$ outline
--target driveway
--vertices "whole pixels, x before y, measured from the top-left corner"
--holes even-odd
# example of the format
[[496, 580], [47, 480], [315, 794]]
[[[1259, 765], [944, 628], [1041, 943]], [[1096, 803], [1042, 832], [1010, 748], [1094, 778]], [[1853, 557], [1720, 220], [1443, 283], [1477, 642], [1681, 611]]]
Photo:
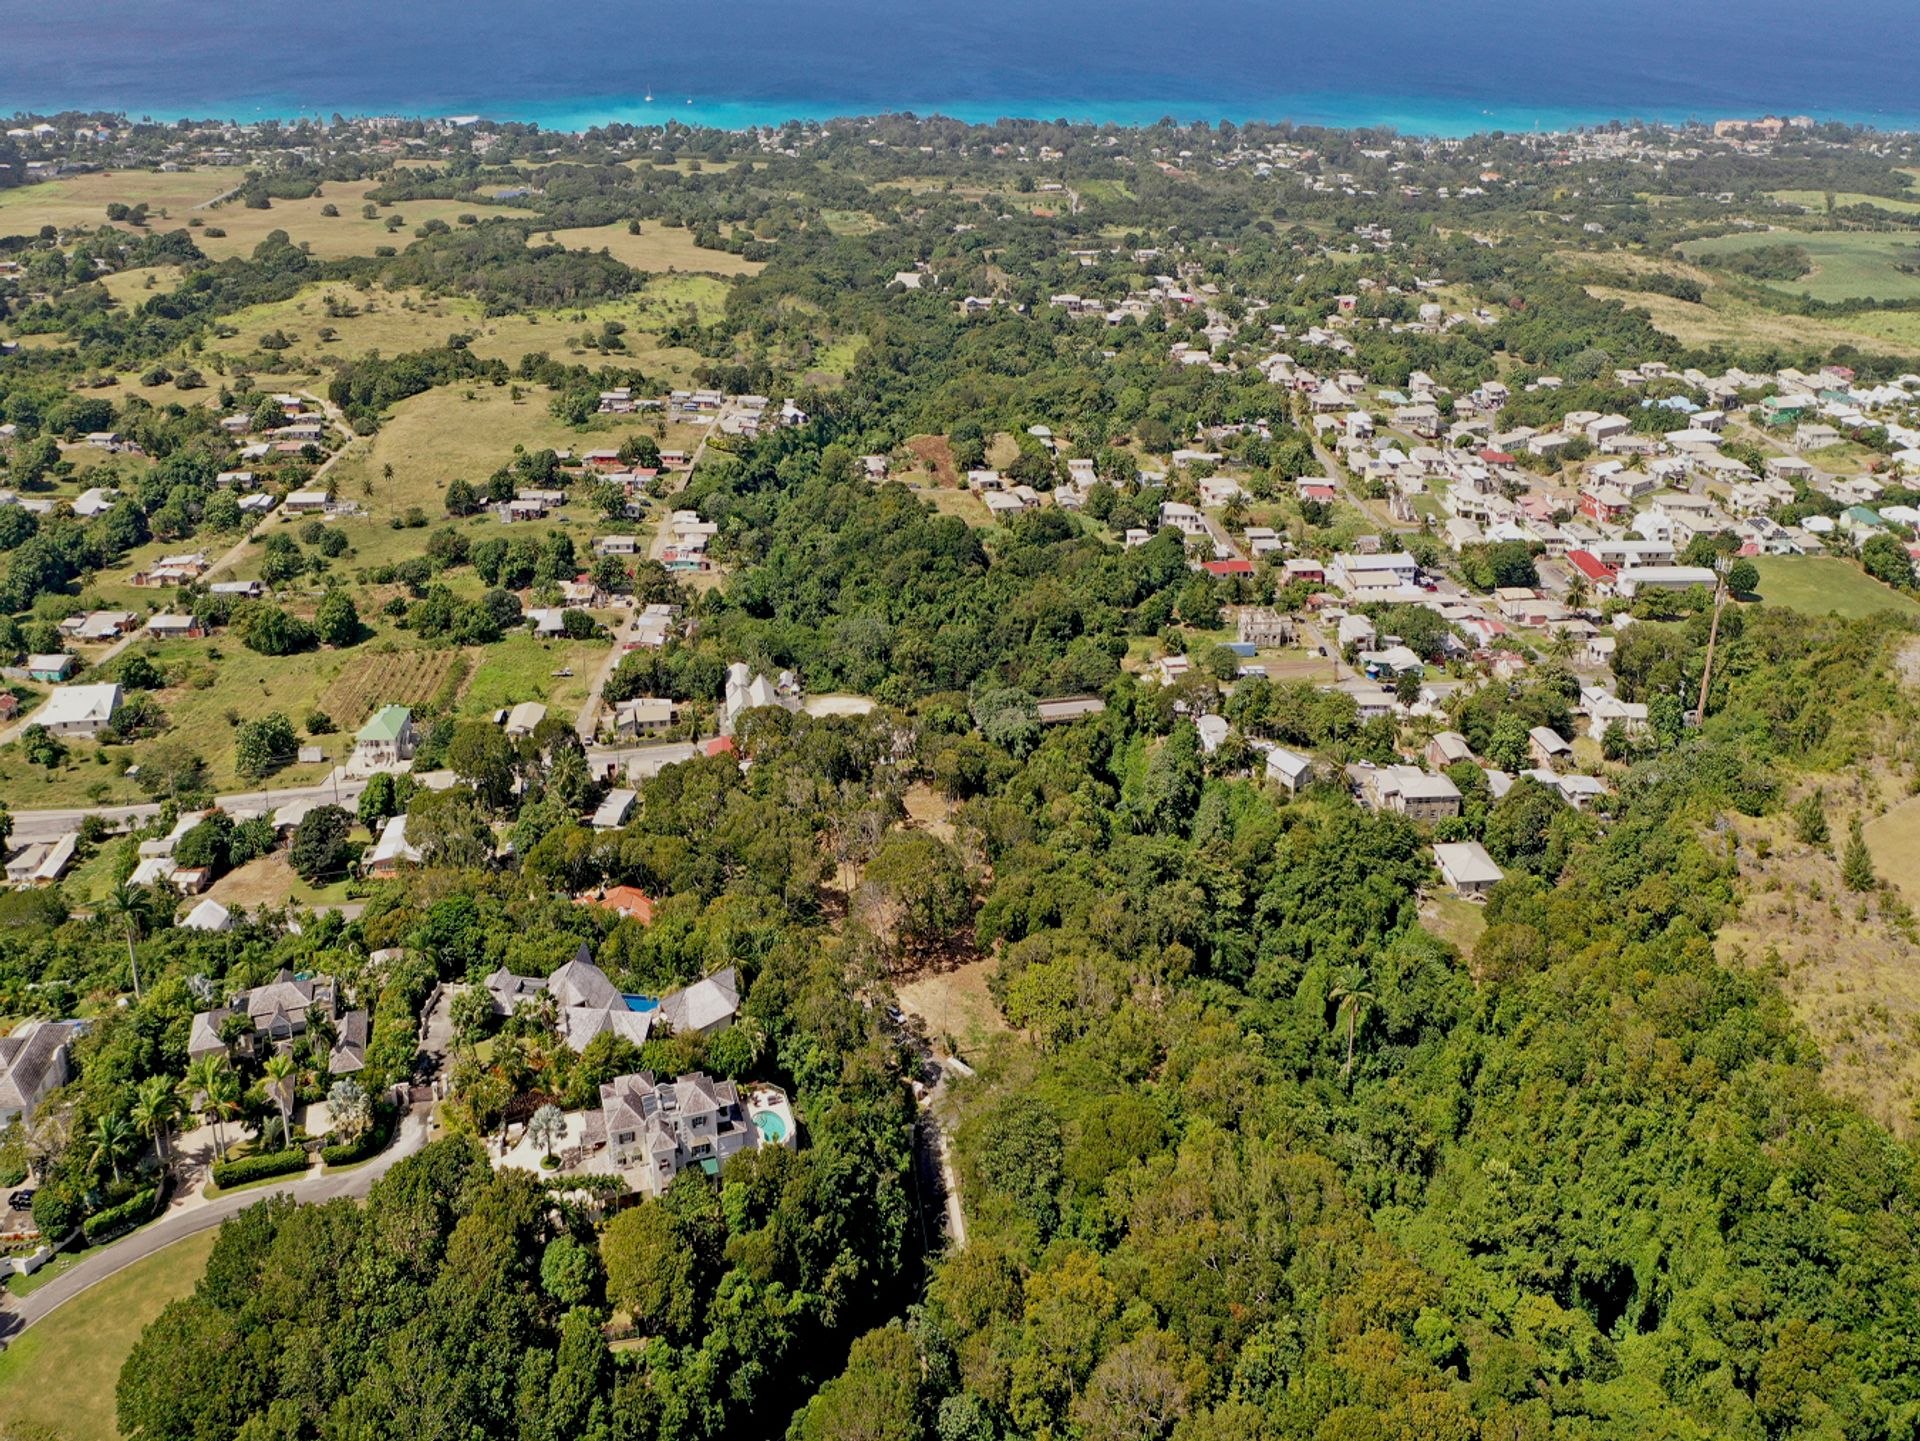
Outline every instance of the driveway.
[[218, 1225], [241, 1210], [269, 1197], [287, 1195], [303, 1202], [322, 1202], [341, 1197], [364, 1199], [375, 1183], [398, 1163], [422, 1149], [429, 1138], [431, 1106], [421, 1104], [404, 1116], [394, 1142], [376, 1158], [354, 1169], [333, 1173], [308, 1173], [288, 1181], [244, 1190], [172, 1212], [123, 1240], [99, 1250], [27, 1296], [0, 1295], [0, 1342], [9, 1340], [94, 1285], [171, 1244]]

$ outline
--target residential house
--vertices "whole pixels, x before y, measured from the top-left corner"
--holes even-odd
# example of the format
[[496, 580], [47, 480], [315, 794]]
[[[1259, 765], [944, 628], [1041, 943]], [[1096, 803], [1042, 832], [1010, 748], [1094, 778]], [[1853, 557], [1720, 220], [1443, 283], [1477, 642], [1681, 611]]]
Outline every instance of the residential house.
[[546, 717], [547, 707], [542, 703], [535, 701], [523, 701], [506, 710], [499, 720], [506, 734], [518, 738], [530, 736]]
[[486, 978], [484, 983], [497, 1013], [510, 1014], [541, 993], [552, 997], [563, 1038], [572, 1049], [581, 1052], [594, 1037], [611, 1032], [637, 1045], [644, 1044], [659, 1013], [659, 1002], [650, 997], [625, 996], [595, 963], [588, 947], [583, 943], [572, 959], [543, 978], [518, 976], [502, 968]]
[[224, 932], [230, 929], [233, 923], [230, 910], [220, 902], [209, 897], [198, 902], [179, 923], [182, 928], [196, 931], [213, 933]]
[[1096, 696], [1070, 696], [1037, 700], [1036, 711], [1042, 725], [1068, 723], [1103, 713], [1105, 709], [1105, 700]]
[[764, 1144], [792, 1143], [792, 1128], [757, 1124], [741, 1100], [736, 1083], [693, 1072], [668, 1082], [657, 1082], [650, 1071], [618, 1078], [600, 1087], [601, 1112], [606, 1139], [615, 1162], [623, 1168], [637, 1168], [639, 1188], [648, 1195], [662, 1194], [682, 1170], [697, 1166], [711, 1175], [718, 1175], [733, 1157]]
[[23, 887], [49, 885], [59, 880], [70, 866], [77, 852], [79, 841], [78, 832], [70, 832], [54, 840], [30, 843], [8, 858], [5, 869], [8, 882]]
[[1549, 727], [1542, 725], [1531, 727], [1528, 733], [1530, 755], [1540, 767], [1549, 768], [1572, 760], [1573, 752], [1570, 743]]
[[337, 985], [329, 975], [302, 977], [284, 967], [271, 982], [232, 994], [224, 1005], [193, 1015], [187, 1047], [190, 1060], [207, 1055], [260, 1054], [265, 1048], [284, 1047], [306, 1034], [315, 1017], [334, 1024], [338, 1000]]
[[25, 666], [29, 679], [52, 683], [65, 681], [77, 669], [78, 661], [75, 656], [63, 653], [31, 654], [27, 656]]
[[737, 970], [727, 967], [662, 998], [659, 1009], [660, 1017], [676, 1035], [712, 1034], [730, 1026], [738, 1014], [741, 1002]]
[[30, 1118], [43, 1099], [71, 1078], [70, 1043], [87, 1029], [85, 1021], [37, 1019], [24, 1022], [0, 1040], [0, 1127]]
[[675, 705], [669, 698], [639, 697], [615, 703], [612, 712], [612, 727], [614, 734], [624, 737], [653, 734], [669, 730], [674, 723]]
[[1470, 842], [1442, 843], [1434, 846], [1435, 859], [1444, 880], [1460, 896], [1472, 899], [1481, 899], [1504, 878], [1504, 874], [1481, 844]]
[[1432, 736], [1424, 750], [1425, 760], [1437, 771], [1443, 771], [1448, 767], [1462, 761], [1472, 762], [1474, 758], [1470, 745], [1462, 734], [1452, 731], [1441, 731]]
[[1396, 811], [1414, 820], [1429, 823], [1459, 815], [1462, 798], [1460, 791], [1447, 777], [1430, 773], [1410, 765], [1377, 766], [1367, 761], [1348, 766], [1347, 775], [1360, 799], [1373, 809]]
[[636, 791], [623, 788], [614, 788], [609, 790], [591, 818], [590, 824], [594, 830], [608, 830], [621, 828], [627, 824], [636, 807], [638, 798]]
[[54, 735], [96, 738], [107, 728], [122, 704], [122, 690], [118, 683], [63, 686], [53, 691], [34, 719]]
[[1276, 745], [1268, 751], [1265, 764], [1266, 777], [1284, 787], [1290, 795], [1295, 794], [1311, 773], [1312, 762], [1309, 757]]
[[1621, 571], [1617, 581], [1617, 589], [1622, 596], [1630, 599], [1642, 589], [1685, 590], [1697, 586], [1713, 589], [1718, 584], [1718, 575], [1713, 569], [1705, 567], [1672, 565], [1668, 566], [1641, 566]]
[[1236, 622], [1236, 638], [1238, 642], [1258, 648], [1272, 648], [1290, 645], [1293, 639], [1292, 620], [1283, 612], [1267, 607], [1248, 606], [1241, 609]]
[[417, 744], [409, 707], [391, 704], [378, 710], [357, 733], [351, 760], [352, 769], [366, 771], [389, 770], [411, 759]]
[[150, 617], [145, 628], [147, 635], [155, 640], [200, 638], [205, 635], [204, 625], [198, 616], [164, 613]]
[[399, 873], [403, 868], [420, 865], [422, 858], [421, 852], [409, 842], [407, 834], [408, 815], [401, 813], [387, 819], [373, 849], [364, 857], [363, 866], [367, 875], [378, 877], [390, 877]]
[[113, 641], [139, 628], [139, 617], [132, 611], [94, 611], [80, 613], [60, 622], [59, 630], [70, 639], [81, 642], [97, 643]]

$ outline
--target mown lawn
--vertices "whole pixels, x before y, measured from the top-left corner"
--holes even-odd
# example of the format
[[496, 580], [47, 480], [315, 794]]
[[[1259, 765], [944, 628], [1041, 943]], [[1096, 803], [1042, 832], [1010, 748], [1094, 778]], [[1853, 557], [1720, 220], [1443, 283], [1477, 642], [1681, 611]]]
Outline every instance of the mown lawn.
[[12, 1342], [0, 1358], [0, 1430], [43, 1434], [65, 1441], [117, 1441], [115, 1391], [119, 1370], [144, 1327], [171, 1301], [191, 1293], [203, 1270], [218, 1231], [209, 1230], [171, 1245], [88, 1289]]
[[1757, 594], [1763, 602], [1816, 614], [1837, 613], [1850, 619], [1888, 610], [1920, 617], [1920, 604], [1869, 576], [1852, 562], [1836, 556], [1767, 556], [1754, 559], [1761, 576]]

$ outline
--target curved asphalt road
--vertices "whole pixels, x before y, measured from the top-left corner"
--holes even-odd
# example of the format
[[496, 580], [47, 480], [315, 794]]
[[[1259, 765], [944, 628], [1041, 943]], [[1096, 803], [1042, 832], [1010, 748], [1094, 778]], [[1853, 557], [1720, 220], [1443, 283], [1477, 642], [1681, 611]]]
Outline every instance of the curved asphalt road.
[[393, 1143], [377, 1157], [354, 1169], [328, 1174], [309, 1174], [286, 1182], [246, 1189], [168, 1216], [95, 1253], [25, 1297], [0, 1294], [0, 1341], [9, 1341], [66, 1302], [119, 1271], [187, 1237], [213, 1227], [247, 1207], [272, 1196], [289, 1195], [303, 1202], [322, 1202], [341, 1197], [364, 1198], [378, 1180], [398, 1162], [422, 1149], [428, 1139], [430, 1106], [422, 1104], [404, 1117]]

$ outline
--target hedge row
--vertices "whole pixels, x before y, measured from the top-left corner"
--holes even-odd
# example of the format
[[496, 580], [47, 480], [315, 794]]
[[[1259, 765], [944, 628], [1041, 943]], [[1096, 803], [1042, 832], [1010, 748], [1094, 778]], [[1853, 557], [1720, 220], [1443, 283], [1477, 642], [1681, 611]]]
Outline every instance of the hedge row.
[[253, 1155], [215, 1164], [211, 1170], [211, 1178], [216, 1186], [223, 1189], [307, 1169], [308, 1157], [304, 1149], [296, 1147], [284, 1150]]
[[150, 1187], [137, 1192], [125, 1201], [103, 1210], [88, 1218], [83, 1224], [84, 1239], [90, 1245], [99, 1243], [141, 1224], [151, 1216], [158, 1200], [158, 1188]]
[[397, 1108], [387, 1103], [375, 1106], [373, 1119], [367, 1130], [353, 1141], [327, 1146], [321, 1152], [323, 1163], [330, 1167], [349, 1165], [368, 1159], [383, 1150], [392, 1140], [398, 1115]]

